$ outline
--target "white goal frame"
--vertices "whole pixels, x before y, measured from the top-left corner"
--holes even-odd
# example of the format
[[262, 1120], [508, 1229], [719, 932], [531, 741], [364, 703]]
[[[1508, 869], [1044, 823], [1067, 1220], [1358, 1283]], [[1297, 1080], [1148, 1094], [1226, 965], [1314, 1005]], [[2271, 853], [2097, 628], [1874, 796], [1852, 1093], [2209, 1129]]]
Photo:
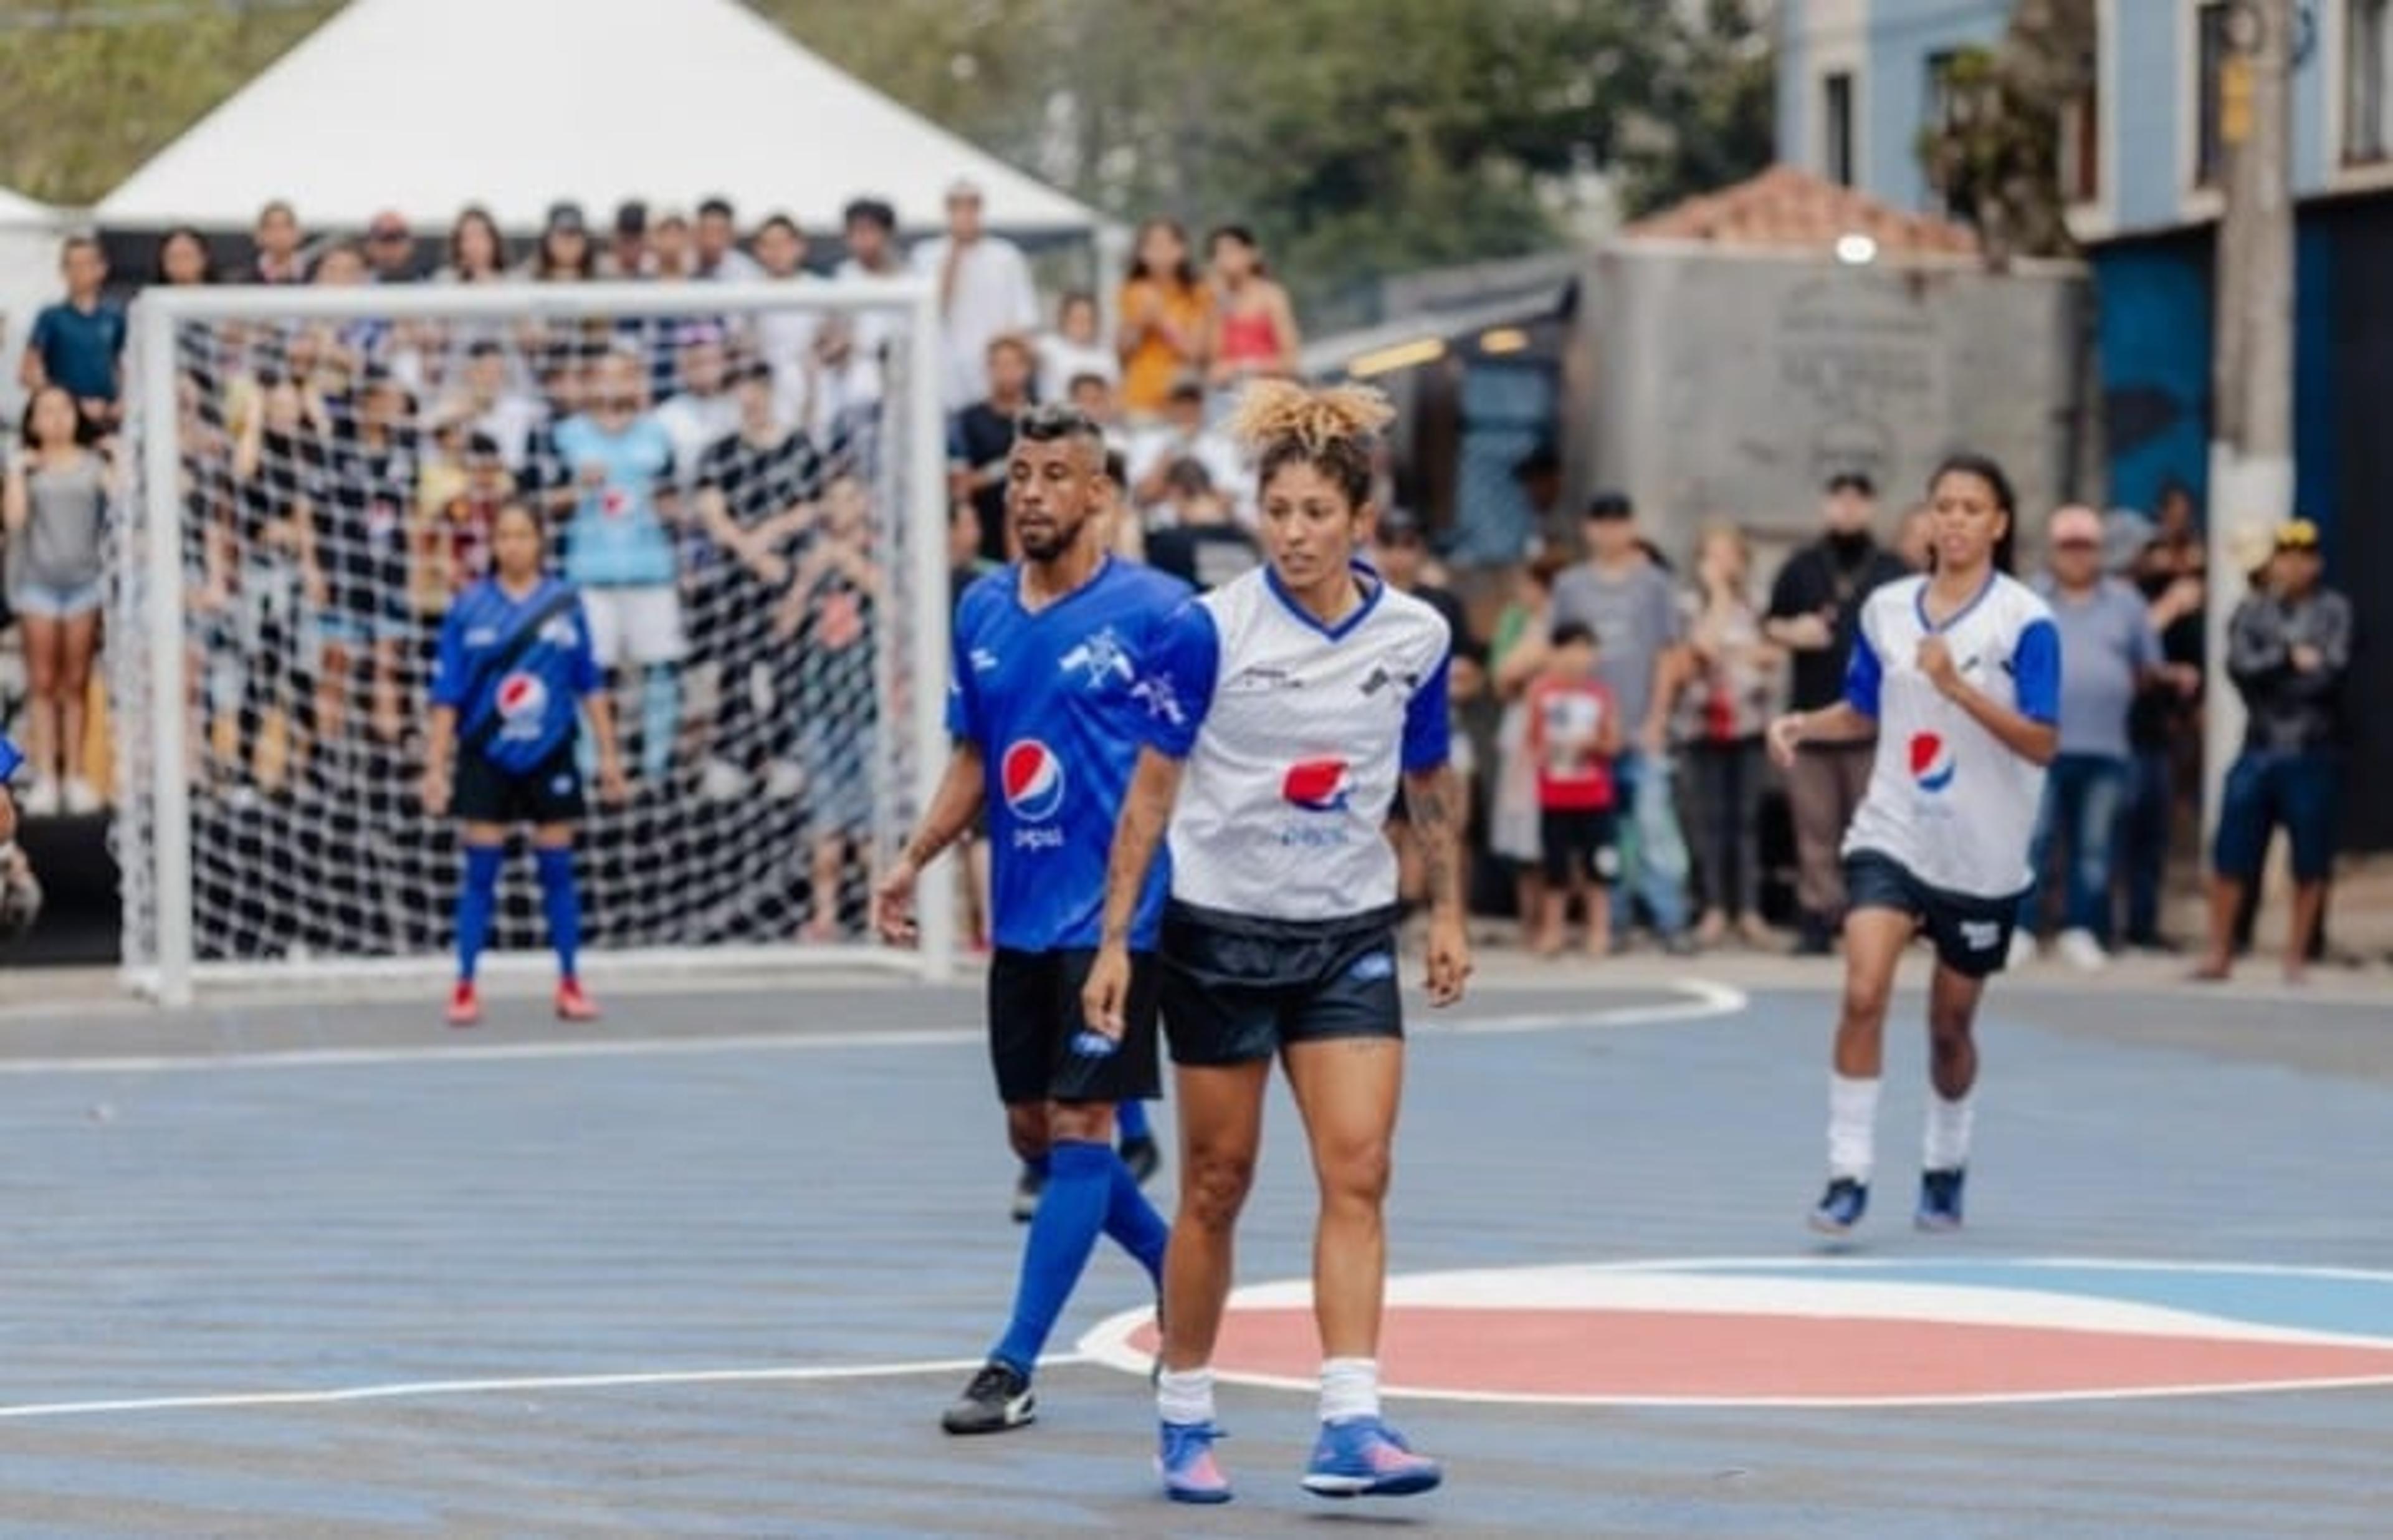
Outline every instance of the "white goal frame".
[[[910, 685], [907, 720], [883, 719], [911, 737], [914, 811], [930, 806], [948, 760], [944, 705], [949, 639], [945, 414], [941, 396], [938, 291], [926, 278], [816, 281], [528, 283], [298, 288], [276, 286], [151, 287], [132, 305], [130, 402], [139, 431], [139, 525], [129, 541], [119, 536], [120, 582], [137, 585], [141, 633], [111, 635], [111, 647], [142, 647], [148, 671], [147, 720], [128, 720], [123, 701], [111, 699], [119, 739], [146, 738], [150, 777], [135, 786], [130, 756], [119, 755], [122, 799], [149, 798], [150, 849], [121, 851], [123, 858], [146, 860], [156, 907], [154, 958], [124, 958], [124, 983], [163, 1006], [188, 1006], [203, 985], [316, 987], [439, 978], [452, 965], [446, 957], [313, 957], [269, 961], [196, 959], [191, 808], [183, 686], [186, 636], [177, 398], [177, 327], [184, 323], [373, 320], [560, 320], [589, 316], [660, 318], [739, 316], [790, 309], [902, 315], [905, 335], [893, 341], [886, 420], [902, 421], [904, 506], [908, 657], [876, 647], [877, 690], [885, 708], [896, 669]], [[595, 978], [655, 972], [739, 973], [794, 966], [901, 969], [935, 983], [953, 973], [958, 943], [956, 888], [944, 873], [917, 893], [919, 940], [910, 951], [862, 943], [636, 947], [585, 951], [585, 971]], [[492, 952], [483, 962], [488, 973], [530, 976], [553, 965], [544, 955]], [[872, 851], [875, 868], [894, 853]]]

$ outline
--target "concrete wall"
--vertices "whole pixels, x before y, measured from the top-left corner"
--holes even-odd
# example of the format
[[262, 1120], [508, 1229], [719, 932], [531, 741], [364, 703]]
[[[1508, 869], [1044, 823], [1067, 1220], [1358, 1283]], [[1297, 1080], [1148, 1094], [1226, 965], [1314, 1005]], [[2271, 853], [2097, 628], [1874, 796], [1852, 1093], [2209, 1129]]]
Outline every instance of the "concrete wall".
[[1840, 467], [1865, 468], [1878, 480], [1891, 510], [1916, 499], [1937, 459], [1964, 446], [1996, 456], [2015, 478], [2031, 529], [2070, 487], [2082, 422], [2076, 363], [2084, 278], [2073, 268], [2001, 279], [1959, 263], [1918, 270], [1624, 241], [1593, 258], [1563, 436], [1592, 447], [1570, 470], [1576, 489], [1610, 485], [1631, 492], [1665, 549], [1680, 554], [1702, 521], [1728, 517], [1765, 536], [1811, 529], [1823, 479]]

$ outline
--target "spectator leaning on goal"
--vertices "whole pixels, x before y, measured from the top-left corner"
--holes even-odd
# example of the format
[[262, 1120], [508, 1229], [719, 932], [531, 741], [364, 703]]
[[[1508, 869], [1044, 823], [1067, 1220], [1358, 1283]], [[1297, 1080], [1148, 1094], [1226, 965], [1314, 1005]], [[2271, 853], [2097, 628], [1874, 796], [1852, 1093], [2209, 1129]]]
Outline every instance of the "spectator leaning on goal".
[[2247, 889], [2257, 884], [2272, 829], [2282, 824], [2289, 838], [2295, 894], [2282, 967], [2289, 983], [2300, 981], [2324, 908], [2334, 853], [2344, 724], [2341, 698], [2354, 640], [2351, 605], [2344, 595], [2322, 587], [2318, 528], [2298, 517], [2279, 527], [2263, 585], [2237, 607], [2229, 629], [2227, 668], [2244, 698], [2248, 718], [2243, 749], [2228, 773], [2215, 843], [2207, 954], [2195, 978], [2223, 981], [2231, 971], [2233, 925]]

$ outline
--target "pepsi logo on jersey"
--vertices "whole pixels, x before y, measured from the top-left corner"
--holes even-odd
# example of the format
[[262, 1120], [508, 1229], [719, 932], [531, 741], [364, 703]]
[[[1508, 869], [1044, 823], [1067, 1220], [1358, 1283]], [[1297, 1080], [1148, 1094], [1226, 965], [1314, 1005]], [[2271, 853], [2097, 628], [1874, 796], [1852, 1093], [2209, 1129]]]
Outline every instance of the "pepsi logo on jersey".
[[1952, 746], [1935, 733], [1922, 732], [1914, 735], [1910, 741], [1908, 755], [1910, 771], [1916, 785], [1922, 790], [1937, 794], [1945, 790], [1955, 779], [1957, 767]]
[[1353, 790], [1351, 763], [1346, 759], [1331, 757], [1301, 761], [1290, 766], [1284, 777], [1283, 796], [1288, 803], [1311, 813], [1341, 813], [1349, 808]]
[[537, 674], [517, 671], [503, 677], [497, 687], [495, 704], [503, 723], [513, 724], [539, 718], [545, 711], [548, 698], [547, 685]]
[[[1008, 810], [1018, 824], [1040, 825], [1052, 821], [1062, 807], [1067, 784], [1062, 759], [1040, 740], [1025, 738], [1009, 745], [1000, 761], [1000, 788]], [[1061, 848], [1065, 839], [1060, 829], [1017, 827], [1013, 833], [1013, 846], [1017, 849]]]

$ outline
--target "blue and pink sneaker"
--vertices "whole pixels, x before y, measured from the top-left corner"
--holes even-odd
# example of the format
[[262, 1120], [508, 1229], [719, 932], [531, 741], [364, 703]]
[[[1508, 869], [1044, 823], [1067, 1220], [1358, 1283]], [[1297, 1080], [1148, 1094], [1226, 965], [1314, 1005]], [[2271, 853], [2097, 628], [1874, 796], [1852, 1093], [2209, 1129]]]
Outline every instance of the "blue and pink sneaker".
[[1176, 1502], [1197, 1504], [1229, 1503], [1234, 1494], [1214, 1455], [1212, 1444], [1223, 1435], [1213, 1422], [1177, 1424], [1166, 1421], [1160, 1424], [1158, 1468], [1168, 1497]]
[[1375, 1415], [1324, 1423], [1301, 1485], [1317, 1495], [1342, 1499], [1368, 1495], [1409, 1495], [1429, 1492], [1442, 1483], [1442, 1469], [1437, 1461], [1413, 1453], [1402, 1437]]

